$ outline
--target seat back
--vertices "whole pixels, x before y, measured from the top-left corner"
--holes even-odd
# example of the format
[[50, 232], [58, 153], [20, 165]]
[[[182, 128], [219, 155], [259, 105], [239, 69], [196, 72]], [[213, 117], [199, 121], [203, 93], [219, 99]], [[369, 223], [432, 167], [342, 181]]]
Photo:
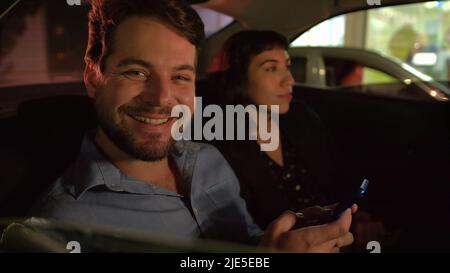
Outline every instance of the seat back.
[[9, 148], [1, 157], [0, 162], [6, 162], [10, 158], [15, 158], [13, 164], [2, 164], [2, 168], [8, 168], [1, 171], [2, 175], [2, 188], [7, 190], [2, 193], [0, 201], [0, 216], [4, 217], [13, 216], [23, 216], [42, 193], [49, 188], [52, 184], [76, 158], [84, 132], [95, 127], [95, 112], [91, 99], [83, 95], [66, 95], [62, 96], [55, 96], [31, 100], [21, 103], [17, 110], [17, 117], [11, 122], [15, 124], [11, 128], [15, 137], [7, 144]]

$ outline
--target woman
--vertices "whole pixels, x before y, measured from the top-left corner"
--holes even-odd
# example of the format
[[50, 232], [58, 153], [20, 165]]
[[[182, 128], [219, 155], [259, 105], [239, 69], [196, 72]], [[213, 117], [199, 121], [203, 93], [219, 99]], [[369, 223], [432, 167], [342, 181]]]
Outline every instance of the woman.
[[325, 134], [317, 115], [304, 103], [293, 101], [292, 90], [295, 82], [289, 68], [290, 60], [287, 51], [288, 43], [282, 35], [271, 31], [243, 31], [232, 36], [225, 44], [222, 50], [211, 66], [208, 79], [210, 92], [209, 97], [212, 102], [223, 105], [249, 105], [278, 105], [280, 116], [280, 140], [277, 150], [262, 152], [260, 148], [261, 141], [226, 141], [218, 142], [217, 145], [234, 170], [241, 184], [241, 194], [247, 202], [248, 209], [258, 224], [264, 228], [280, 214], [287, 209], [295, 211], [315, 205], [323, 205], [330, 204], [339, 198], [330, 194], [331, 188], [329, 176], [330, 172], [327, 156]]
[[[280, 139], [278, 148], [273, 151], [261, 151], [260, 146], [262, 142], [259, 137], [255, 140], [235, 141], [222, 141], [215, 143], [228, 161], [238, 177], [241, 185], [241, 195], [246, 200], [248, 208], [257, 224], [264, 228], [286, 209], [296, 211], [316, 205], [323, 206], [332, 204], [345, 198], [347, 194], [353, 191], [331, 181], [341, 181], [330, 163], [329, 152], [324, 129], [317, 114], [304, 103], [293, 100], [292, 90], [295, 82], [290, 71], [290, 60], [287, 52], [288, 42], [282, 35], [272, 31], [258, 31], [252, 30], [240, 32], [230, 37], [214, 60], [209, 70], [206, 99], [210, 102], [221, 105], [278, 105], [280, 117]], [[365, 251], [365, 243], [371, 240], [383, 240], [384, 229], [382, 223], [371, 221], [367, 213], [360, 212], [354, 219], [355, 240], [357, 249]]]

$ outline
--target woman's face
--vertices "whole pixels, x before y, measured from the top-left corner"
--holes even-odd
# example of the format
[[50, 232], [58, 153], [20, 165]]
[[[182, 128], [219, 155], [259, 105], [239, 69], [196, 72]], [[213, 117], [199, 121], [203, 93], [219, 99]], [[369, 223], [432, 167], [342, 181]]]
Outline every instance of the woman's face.
[[288, 113], [290, 103], [292, 99], [292, 88], [295, 82], [289, 69], [290, 63], [290, 59], [288, 53], [283, 48], [276, 48], [262, 52], [255, 56], [250, 62], [248, 72], [247, 92], [251, 102], [257, 105], [279, 105], [280, 114]]

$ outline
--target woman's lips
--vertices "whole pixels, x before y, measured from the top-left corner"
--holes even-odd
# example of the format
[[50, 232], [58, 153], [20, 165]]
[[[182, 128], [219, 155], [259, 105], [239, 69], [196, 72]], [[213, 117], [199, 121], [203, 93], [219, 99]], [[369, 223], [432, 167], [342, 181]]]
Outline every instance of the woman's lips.
[[292, 100], [293, 96], [292, 97], [292, 93], [288, 93], [286, 94], [277, 96], [279, 97], [279, 98], [285, 101], [289, 101]]

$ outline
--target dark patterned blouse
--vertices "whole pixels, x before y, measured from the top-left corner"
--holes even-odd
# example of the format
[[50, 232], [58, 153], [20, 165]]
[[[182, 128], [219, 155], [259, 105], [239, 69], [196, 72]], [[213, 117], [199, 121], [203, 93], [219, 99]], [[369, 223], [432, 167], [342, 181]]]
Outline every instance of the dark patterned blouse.
[[325, 205], [333, 203], [337, 198], [329, 186], [331, 182], [330, 175], [330, 163], [323, 128], [317, 115], [306, 105], [302, 103], [291, 104], [291, 110], [288, 114], [280, 116], [280, 128], [283, 153], [283, 168], [274, 162], [266, 153], [261, 151], [256, 141], [221, 141], [216, 144], [233, 169], [240, 182], [241, 188], [241, 195], [246, 201], [248, 210], [258, 225], [263, 229], [286, 210], [297, 210], [314, 205]]
[[323, 201], [310, 191], [311, 185], [309, 185], [309, 178], [307, 174], [307, 168], [301, 159], [293, 145], [289, 139], [281, 135], [281, 141], [283, 149], [283, 166], [281, 166], [270, 158], [264, 151], [260, 152], [272, 175], [277, 182], [276, 189], [287, 198], [289, 205], [289, 209], [295, 211], [314, 205], [321, 201]]

